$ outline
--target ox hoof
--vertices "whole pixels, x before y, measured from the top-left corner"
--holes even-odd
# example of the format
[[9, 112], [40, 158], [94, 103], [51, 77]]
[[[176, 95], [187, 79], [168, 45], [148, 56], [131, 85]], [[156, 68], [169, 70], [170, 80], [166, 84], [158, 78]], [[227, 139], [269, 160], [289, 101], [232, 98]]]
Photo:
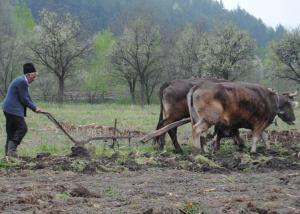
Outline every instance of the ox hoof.
[[250, 152], [251, 154], [255, 154], [256, 152], [256, 146], [252, 146]]
[[196, 147], [192, 147], [192, 149], [191, 154], [194, 155], [198, 155], [203, 153], [203, 150], [200, 148]]
[[178, 154], [183, 154], [183, 150], [181, 149], [175, 149], [175, 153]]
[[238, 145], [238, 149], [241, 153], [244, 149], [245, 148], [247, 147], [243, 144], [240, 144]]
[[210, 153], [209, 152], [209, 150], [207, 145], [203, 145], [202, 150], [204, 154]]
[[153, 141], [153, 143], [152, 144], [154, 149], [158, 151], [162, 151], [164, 149], [165, 143], [164, 141]]

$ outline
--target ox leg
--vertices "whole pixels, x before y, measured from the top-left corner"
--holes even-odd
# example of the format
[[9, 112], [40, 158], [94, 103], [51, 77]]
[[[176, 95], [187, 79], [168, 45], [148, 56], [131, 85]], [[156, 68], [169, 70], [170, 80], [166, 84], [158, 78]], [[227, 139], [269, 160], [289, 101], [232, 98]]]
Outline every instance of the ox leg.
[[209, 126], [206, 122], [202, 121], [199, 121], [199, 122], [194, 125], [193, 124], [192, 130], [193, 128], [193, 138], [194, 146], [197, 148], [201, 147], [202, 151], [205, 153], [209, 152], [208, 151], [206, 143], [204, 143], [202, 139], [203, 139], [203, 133], [208, 130]]
[[183, 153], [183, 152], [178, 142], [177, 137], [177, 128], [174, 128], [170, 130], [169, 129], [168, 133], [171, 139], [175, 149], [176, 154], [177, 153]]
[[262, 139], [266, 145], [266, 147], [269, 151], [270, 147], [270, 142], [268, 140], [268, 136], [266, 132], [263, 132], [261, 136], [262, 138]]
[[213, 146], [214, 150], [217, 150], [215, 151], [220, 150], [220, 144], [221, 138], [222, 138], [220, 134], [218, 134], [218, 132], [214, 138]]
[[[160, 150], [164, 150], [163, 149], [165, 145], [165, 133], [161, 135], [154, 138], [154, 142], [153, 142], [155, 147]], [[164, 119], [160, 121], [159, 122], [157, 125], [156, 131], [157, 130], [169, 124], [165, 122], [168, 122], [166, 121], [168, 120]]]
[[252, 142], [251, 150], [250, 153], [256, 153], [256, 144], [260, 139], [261, 134], [253, 133]]
[[[175, 148], [175, 152], [178, 153], [183, 153], [183, 152], [178, 142], [177, 137], [177, 128], [174, 128], [170, 130], [169, 129], [168, 133], [170, 137]], [[165, 145], [165, 134], [162, 134], [154, 139], [154, 144], [157, 145], [157, 146], [159, 150], [163, 150], [163, 149]], [[157, 130], [171, 123], [175, 121], [173, 121], [166, 118], [159, 122], [156, 129]]]
[[216, 132], [215, 132], [212, 137], [212, 140], [208, 142], [208, 145], [213, 148], [214, 152], [216, 150], [219, 150], [220, 140], [221, 139], [220, 136], [217, 135]]
[[235, 136], [234, 138], [234, 142], [235, 140], [237, 145], [238, 145], [239, 151], [243, 151], [243, 150], [245, 147], [244, 140], [239, 136]]
[[234, 133], [233, 138], [234, 144], [238, 145], [239, 147], [239, 151], [242, 151], [245, 147], [244, 141], [240, 136], [239, 130], [236, 130]]
[[201, 148], [203, 153], [208, 153], [209, 152], [206, 140], [206, 137], [202, 136], [200, 136], [200, 140]]

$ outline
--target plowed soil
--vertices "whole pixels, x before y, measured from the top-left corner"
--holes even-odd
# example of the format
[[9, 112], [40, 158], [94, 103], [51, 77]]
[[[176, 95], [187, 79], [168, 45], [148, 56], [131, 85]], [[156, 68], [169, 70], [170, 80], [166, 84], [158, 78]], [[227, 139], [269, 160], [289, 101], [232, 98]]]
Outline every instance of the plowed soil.
[[73, 148], [70, 156], [53, 156], [49, 154], [38, 154], [36, 158], [21, 157], [18, 163], [13, 163], [0, 172], [0, 213], [145, 213], [149, 214], [154, 213], [290, 213], [300, 213], [300, 180], [299, 141], [295, 139], [285, 143], [272, 142], [272, 149], [268, 151], [260, 146], [256, 155], [250, 155], [247, 151], [241, 152], [236, 151], [218, 152], [205, 157], [191, 152], [184, 155], [177, 155], [165, 152], [154, 156], [147, 154], [131, 153], [125, 157], [120, 158], [120, 154], [116, 152], [112, 157], [92, 158], [84, 148]]

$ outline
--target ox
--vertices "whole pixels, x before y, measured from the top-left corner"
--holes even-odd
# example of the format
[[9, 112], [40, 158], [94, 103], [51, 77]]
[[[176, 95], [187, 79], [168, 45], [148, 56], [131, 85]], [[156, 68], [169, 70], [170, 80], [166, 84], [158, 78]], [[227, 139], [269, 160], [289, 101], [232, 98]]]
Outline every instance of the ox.
[[287, 93], [280, 95], [268, 89], [256, 84], [224, 82], [225, 83], [212, 83], [203, 87], [202, 85], [193, 86], [187, 96], [187, 100], [191, 119], [194, 142], [197, 145], [201, 145], [207, 152], [206, 145], [200, 142], [200, 136], [204, 135], [208, 128], [214, 125], [221, 127], [225, 130], [237, 130], [241, 128], [251, 129], [253, 134], [251, 152], [256, 153], [256, 144], [258, 140], [263, 139], [268, 149], [270, 146], [267, 140], [267, 135], [264, 131], [272, 122], [276, 115], [289, 125], [294, 124], [295, 116], [292, 108], [295, 103], [292, 98], [297, 94], [295, 93]]
[[[180, 120], [186, 118], [190, 117], [186, 97], [189, 91], [193, 86], [200, 85], [204, 87], [208, 86], [212, 83], [221, 82], [225, 82], [226, 80], [201, 79], [191, 80], [184, 80], [173, 80], [165, 83], [161, 86], [159, 94], [160, 98], [160, 113], [159, 120], [157, 126], [157, 130], [167, 125]], [[229, 132], [222, 132], [222, 128], [217, 128], [215, 131], [216, 136], [217, 136], [215, 145], [217, 145], [217, 150], [220, 141], [222, 137], [233, 137], [234, 141], [242, 148], [244, 143], [238, 134], [238, 130], [233, 131]], [[175, 152], [182, 153], [182, 150], [178, 142], [177, 137], [177, 128], [174, 128], [170, 130], [169, 129], [168, 133], [172, 141], [175, 148]], [[162, 150], [165, 143], [165, 134], [155, 138], [155, 142]]]

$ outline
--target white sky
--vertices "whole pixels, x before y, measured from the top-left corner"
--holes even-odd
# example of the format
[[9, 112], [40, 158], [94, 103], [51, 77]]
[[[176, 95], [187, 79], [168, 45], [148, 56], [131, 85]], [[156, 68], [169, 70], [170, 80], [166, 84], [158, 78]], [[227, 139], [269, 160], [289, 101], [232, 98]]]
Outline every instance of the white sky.
[[279, 23], [289, 29], [294, 28], [300, 26], [300, 0], [222, 0], [223, 4], [226, 9], [235, 9], [239, 5], [241, 9], [245, 9], [249, 13], [257, 18], [261, 18], [264, 23], [269, 26], [276, 27]]

